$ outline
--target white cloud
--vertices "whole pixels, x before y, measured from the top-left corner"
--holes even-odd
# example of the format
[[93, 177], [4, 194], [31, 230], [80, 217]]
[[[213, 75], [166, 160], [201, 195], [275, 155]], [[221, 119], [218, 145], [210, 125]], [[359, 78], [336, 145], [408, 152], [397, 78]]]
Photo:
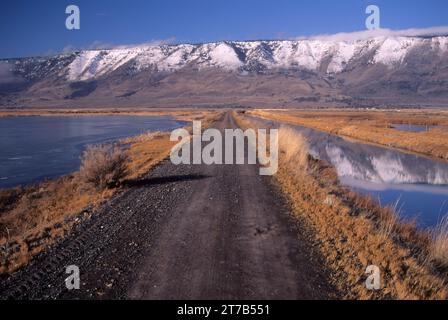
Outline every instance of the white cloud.
[[67, 45], [62, 49], [62, 53], [66, 54], [67, 53], [71, 53], [79, 50], [81, 49], [72, 45]]
[[124, 49], [137, 47], [148, 46], [157, 46], [161, 45], [172, 44], [174, 43], [176, 39], [175, 37], [173, 37], [166, 39], [152, 40], [149, 42], [136, 44], [124, 45], [115, 46], [111, 47], [114, 49]]
[[304, 40], [306, 39], [311, 40], [338, 41], [344, 41], [348, 42], [352, 41], [363, 40], [376, 37], [408, 37], [431, 36], [448, 35], [448, 26], [442, 26], [438, 27], [424, 28], [418, 29], [416, 28], [401, 30], [381, 29], [342, 33], [330, 34], [324, 34], [305, 37], [299, 37], [294, 39], [300, 40]]
[[19, 83], [24, 81], [24, 79], [23, 78], [19, 76], [14, 74], [14, 71], [15, 67], [13, 63], [10, 63], [6, 61], [0, 61], [0, 84], [9, 83]]

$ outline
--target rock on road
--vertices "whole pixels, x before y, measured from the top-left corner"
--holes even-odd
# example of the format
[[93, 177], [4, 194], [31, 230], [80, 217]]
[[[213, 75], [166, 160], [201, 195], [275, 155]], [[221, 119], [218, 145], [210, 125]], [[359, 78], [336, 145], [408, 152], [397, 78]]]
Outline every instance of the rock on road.
[[[271, 177], [259, 176], [259, 165], [173, 165], [168, 159], [93, 214], [92, 218], [80, 225], [72, 234], [50, 250], [36, 258], [33, 263], [6, 279], [0, 285], [0, 298], [18, 298], [45, 299], [52, 298], [75, 299], [253, 299], [324, 299], [334, 297], [335, 292], [328, 280], [328, 273], [322, 263], [322, 259], [311, 247], [291, 213], [291, 209], [273, 182]], [[80, 268], [81, 286], [80, 290], [67, 290], [64, 280], [67, 276], [64, 269], [69, 265], [76, 265]], [[230, 113], [226, 113], [224, 118], [214, 125], [220, 130], [237, 127]]]

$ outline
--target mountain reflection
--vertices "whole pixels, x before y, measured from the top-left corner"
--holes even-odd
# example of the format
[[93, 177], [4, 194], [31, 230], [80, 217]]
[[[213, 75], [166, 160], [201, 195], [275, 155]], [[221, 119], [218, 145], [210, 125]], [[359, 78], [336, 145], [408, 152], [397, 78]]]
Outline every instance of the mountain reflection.
[[440, 185], [448, 185], [448, 164], [440, 162], [423, 157], [374, 146], [351, 142], [341, 138], [318, 132], [312, 132], [306, 129], [302, 129], [304, 133], [308, 138], [311, 149], [311, 154], [317, 158], [326, 160], [332, 163], [336, 168], [341, 178], [348, 177], [353, 179], [377, 183], [396, 184], [417, 184]]

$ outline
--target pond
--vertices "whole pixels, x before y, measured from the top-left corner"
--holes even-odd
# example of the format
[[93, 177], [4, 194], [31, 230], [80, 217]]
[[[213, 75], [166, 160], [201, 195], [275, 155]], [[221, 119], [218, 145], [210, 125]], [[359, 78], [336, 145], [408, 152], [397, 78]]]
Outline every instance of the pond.
[[438, 126], [426, 125], [406, 124], [392, 124], [392, 128], [399, 131], [416, 132], [424, 132], [428, 131], [433, 128], [437, 127]]
[[176, 120], [166, 116], [157, 117], [137, 116], [31, 116], [27, 117], [0, 117], [0, 188], [10, 187], [40, 181], [45, 178], [51, 178], [70, 173], [79, 169], [80, 161], [80, 156], [86, 145], [104, 143], [150, 131], [167, 131], [184, 126], [186, 122]]

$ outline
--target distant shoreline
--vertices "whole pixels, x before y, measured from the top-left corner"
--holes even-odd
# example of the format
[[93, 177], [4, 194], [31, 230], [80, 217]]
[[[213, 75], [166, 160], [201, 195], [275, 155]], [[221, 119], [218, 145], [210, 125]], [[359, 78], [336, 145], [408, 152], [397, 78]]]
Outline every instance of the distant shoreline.
[[105, 108], [106, 109], [36, 109], [29, 108], [25, 109], [15, 110], [0, 109], [0, 118], [6, 117], [37, 116], [171, 116], [177, 120], [185, 120], [191, 118], [191, 112], [197, 111], [194, 109], [183, 108], [169, 109], [133, 109], [121, 110]]

